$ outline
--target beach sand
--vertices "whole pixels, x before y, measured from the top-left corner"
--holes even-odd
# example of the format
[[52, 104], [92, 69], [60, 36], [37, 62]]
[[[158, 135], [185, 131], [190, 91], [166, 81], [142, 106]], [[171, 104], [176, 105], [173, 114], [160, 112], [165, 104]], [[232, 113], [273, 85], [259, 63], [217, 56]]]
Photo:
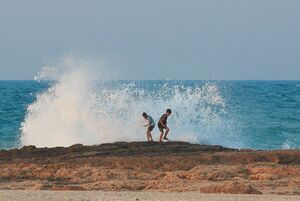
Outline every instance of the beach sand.
[[203, 194], [195, 192], [177, 193], [148, 192], [133, 192], [129, 191], [119, 192], [88, 191], [61, 191], [57, 192], [51, 191], [11, 191], [0, 191], [0, 200], [3, 201], [178, 201], [176, 200], [185, 201], [191, 201], [195, 200], [206, 201], [300, 201], [300, 196], [264, 195], [246, 195], [212, 194]]

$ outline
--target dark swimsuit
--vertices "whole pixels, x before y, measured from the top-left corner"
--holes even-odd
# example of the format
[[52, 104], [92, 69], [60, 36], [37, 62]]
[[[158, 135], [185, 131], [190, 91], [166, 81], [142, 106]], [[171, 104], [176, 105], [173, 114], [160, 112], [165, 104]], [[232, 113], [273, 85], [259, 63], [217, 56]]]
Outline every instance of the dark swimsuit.
[[161, 120], [163, 124], [166, 125], [167, 125], [167, 121], [168, 117], [165, 113], [163, 116], [162, 114], [162, 118], [161, 116], [160, 120], [158, 124], [158, 127], [161, 132], [163, 132], [163, 128], [164, 129], [166, 128], [161, 124]]
[[147, 130], [147, 132], [151, 132], [154, 128], [156, 126], [149, 126]]

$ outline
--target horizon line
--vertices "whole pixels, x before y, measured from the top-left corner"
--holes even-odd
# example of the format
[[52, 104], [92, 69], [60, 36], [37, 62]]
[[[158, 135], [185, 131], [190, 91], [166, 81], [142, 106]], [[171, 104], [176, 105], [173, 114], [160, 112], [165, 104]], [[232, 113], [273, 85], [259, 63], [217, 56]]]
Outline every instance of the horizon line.
[[[103, 81], [300, 81], [300, 79], [103, 79]], [[0, 79], [0, 81], [35, 81], [37, 80], [31, 79]], [[45, 81], [55, 81], [53, 80], [42, 80]]]

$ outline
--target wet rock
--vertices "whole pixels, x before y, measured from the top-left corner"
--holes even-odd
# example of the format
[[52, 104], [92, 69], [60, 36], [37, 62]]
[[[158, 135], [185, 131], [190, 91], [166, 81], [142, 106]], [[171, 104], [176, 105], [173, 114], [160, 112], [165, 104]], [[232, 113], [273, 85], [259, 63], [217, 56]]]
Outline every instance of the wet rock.
[[36, 148], [36, 146], [32, 145], [28, 145], [30, 146], [23, 146], [25, 147], [21, 148], [21, 151], [25, 152], [28, 151], [35, 150]]

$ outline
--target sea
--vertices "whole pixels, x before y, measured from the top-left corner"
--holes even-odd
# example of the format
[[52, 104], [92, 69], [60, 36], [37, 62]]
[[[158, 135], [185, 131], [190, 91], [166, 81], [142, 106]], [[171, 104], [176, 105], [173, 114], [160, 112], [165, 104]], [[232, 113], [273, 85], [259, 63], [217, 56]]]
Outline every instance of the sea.
[[[295, 149], [300, 148], [300, 81], [230, 81], [206, 80], [89, 80], [87, 76], [82, 76], [80, 72], [69, 72], [57, 79], [49, 81], [41, 80], [24, 81], [20, 80], [12, 81], [0, 81], [0, 149], [8, 149], [17, 148], [27, 145], [34, 145], [38, 147], [45, 147], [68, 146], [78, 143], [89, 145], [120, 141], [141, 141], [146, 140], [144, 121], [141, 114], [146, 111], [157, 122], [166, 109], [171, 108], [173, 112], [168, 121], [170, 132], [169, 136], [170, 140], [179, 140], [203, 144], [215, 144], [233, 148], [265, 150], [284, 149]], [[159, 131], [157, 125], [152, 134], [155, 140], [159, 139]]]

